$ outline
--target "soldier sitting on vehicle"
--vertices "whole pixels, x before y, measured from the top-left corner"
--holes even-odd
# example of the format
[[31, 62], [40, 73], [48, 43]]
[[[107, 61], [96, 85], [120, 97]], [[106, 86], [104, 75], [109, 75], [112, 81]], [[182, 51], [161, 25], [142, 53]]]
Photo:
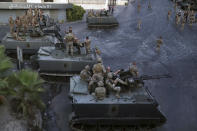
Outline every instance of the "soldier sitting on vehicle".
[[106, 70], [103, 64], [102, 63], [102, 59], [100, 58], [97, 59], [97, 64], [94, 64], [93, 69], [92, 69], [94, 74], [96, 74], [101, 73], [102, 75], [107, 72], [106, 71]]
[[112, 90], [116, 92], [116, 97], [119, 98], [120, 98], [120, 94], [119, 96], [121, 89], [121, 87], [116, 85], [119, 83], [125, 85], [127, 85], [127, 83], [122, 80], [118, 78], [113, 79], [113, 74], [114, 73], [110, 72], [108, 74], [107, 72], [107, 77], [105, 81], [105, 83], [107, 90], [107, 94], [109, 94], [109, 91]]
[[87, 66], [86, 64], [85, 69], [83, 69], [80, 73], [80, 78], [85, 81], [88, 82], [90, 82], [92, 74], [91, 74], [90, 70], [90, 66], [88, 64]]
[[96, 99], [101, 100], [103, 100], [106, 96], [106, 90], [104, 86], [104, 83], [101, 81], [98, 82], [98, 87], [96, 87], [94, 93], [95, 93]]
[[11, 33], [12, 37], [16, 40], [23, 41], [25, 41], [25, 39], [19, 36], [17, 32], [18, 31], [13, 31], [15, 32]]
[[105, 80], [104, 79], [103, 75], [100, 73], [96, 73], [98, 74], [93, 74], [93, 76], [92, 76], [88, 86], [88, 90], [90, 94], [93, 92], [94, 92], [96, 86], [97, 87], [98, 86], [98, 82], [101, 81]]

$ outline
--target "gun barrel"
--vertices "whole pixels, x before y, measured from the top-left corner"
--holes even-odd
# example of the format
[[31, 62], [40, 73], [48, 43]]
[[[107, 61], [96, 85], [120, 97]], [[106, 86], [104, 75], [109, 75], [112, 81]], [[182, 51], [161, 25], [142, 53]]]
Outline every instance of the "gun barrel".
[[164, 74], [166, 75], [159, 75], [149, 76], [145, 75], [140, 77], [134, 78], [132, 79], [137, 80], [144, 80], [157, 79], [166, 78], [170, 78], [172, 77], [168, 74]]

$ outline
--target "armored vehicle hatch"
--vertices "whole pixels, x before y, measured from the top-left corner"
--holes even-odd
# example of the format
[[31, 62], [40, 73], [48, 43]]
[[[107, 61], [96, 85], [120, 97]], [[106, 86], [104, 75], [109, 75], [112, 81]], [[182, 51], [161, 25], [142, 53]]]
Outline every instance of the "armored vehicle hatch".
[[70, 78], [70, 94], [72, 106], [72, 113], [70, 117], [70, 123], [72, 128], [76, 128], [86, 125], [90, 126], [95, 125], [100, 126], [104, 125], [113, 126], [125, 126], [156, 125], [160, 124], [166, 121], [165, 117], [158, 108], [158, 104], [147, 88], [144, 87], [140, 88], [133, 88], [129, 91], [125, 92], [121, 92], [120, 98], [115, 97], [115, 93], [112, 92], [106, 97], [102, 100], [97, 100], [94, 96], [89, 93], [88, 88], [88, 83], [82, 80], [81, 80], [80, 76], [74, 76]]
[[55, 47], [41, 47], [38, 52], [38, 54], [36, 58], [35, 59], [38, 64], [40, 73], [46, 75], [70, 75], [78, 73], [87, 65], [94, 66], [92, 65], [96, 63], [96, 55], [94, 51], [93, 50], [90, 54], [86, 55], [82, 49], [80, 54], [79, 55], [77, 51], [75, 51], [73, 56], [72, 56], [65, 52], [67, 51], [64, 49], [59, 49]]
[[32, 37], [28, 35], [26, 36], [24, 36], [24, 40], [18, 40], [14, 39], [12, 35], [9, 33], [7, 33], [5, 37], [2, 40], [0, 44], [5, 46], [6, 47], [6, 51], [10, 53], [16, 53], [16, 49], [18, 45], [22, 50], [23, 48], [23, 52], [29, 54], [33, 54], [37, 52], [41, 46], [54, 46], [54, 43], [59, 42], [59, 39], [53, 35], [46, 35], [39, 37]]

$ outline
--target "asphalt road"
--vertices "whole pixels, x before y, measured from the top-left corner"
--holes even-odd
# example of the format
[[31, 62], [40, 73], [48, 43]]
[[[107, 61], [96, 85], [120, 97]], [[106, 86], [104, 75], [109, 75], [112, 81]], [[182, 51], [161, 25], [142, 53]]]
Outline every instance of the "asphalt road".
[[[163, 126], [154, 129], [152, 130], [165, 131], [197, 131], [197, 50], [197, 25], [195, 25], [191, 28], [186, 25], [184, 31], [181, 31], [179, 27], [176, 27], [174, 20], [173, 2], [166, 0], [150, 0], [152, 6], [152, 10], [147, 10], [148, 0], [140, 0], [141, 5], [141, 9], [140, 13], [137, 13], [137, 2], [131, 4], [127, 7], [117, 7], [114, 14], [120, 23], [119, 27], [115, 29], [105, 30], [88, 30], [86, 25], [85, 20], [73, 23], [67, 23], [61, 27], [62, 33], [71, 25], [75, 34], [79, 39], [84, 40], [87, 35], [90, 36], [93, 46], [99, 47], [102, 53], [102, 57], [105, 65], [110, 66], [114, 70], [128, 67], [129, 63], [135, 61], [139, 69], [139, 73], [142, 75], [153, 75], [170, 73], [173, 77], [169, 79], [153, 80], [148, 80], [145, 84], [150, 90], [160, 105], [162, 112], [166, 115], [167, 121]], [[71, 108], [66, 94], [68, 91], [68, 85], [65, 85], [60, 94], [53, 99], [50, 108], [54, 117], [55, 121], [49, 121], [47, 131], [65, 131], [69, 130], [67, 126], [67, 121]], [[156, 51], [156, 40], [160, 35], [163, 37], [164, 43], [161, 47], [160, 53]], [[167, 12], [169, 9], [173, 9], [173, 15], [169, 21], [167, 21]], [[137, 23], [138, 19], [142, 19], [142, 28], [139, 32], [137, 29]], [[8, 28], [1, 28], [0, 38], [3, 38], [4, 31]]]

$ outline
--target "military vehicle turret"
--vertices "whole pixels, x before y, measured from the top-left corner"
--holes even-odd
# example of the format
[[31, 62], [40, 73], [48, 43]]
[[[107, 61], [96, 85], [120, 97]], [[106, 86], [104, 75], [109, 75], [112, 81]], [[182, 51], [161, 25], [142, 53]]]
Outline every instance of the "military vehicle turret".
[[[116, 86], [121, 87], [120, 95], [121, 96], [117, 97], [115, 92], [107, 89], [106, 82], [103, 87], [107, 90], [106, 96], [102, 99], [97, 99], [96, 94], [96, 90], [102, 92], [101, 88], [95, 88], [95, 93], [90, 93], [89, 86], [91, 84], [85, 81], [78, 75], [77, 75], [70, 78], [70, 95], [72, 107], [72, 113], [69, 117], [70, 126], [73, 130], [77, 129], [81, 129], [81, 130], [90, 128], [95, 130], [95, 128], [99, 130], [107, 130], [112, 129], [116, 130], [116, 128], [123, 130], [127, 130], [127, 128], [131, 129], [130, 128], [138, 126], [153, 127], [160, 125], [166, 121], [165, 117], [160, 110], [157, 102], [150, 92], [147, 87], [144, 86], [144, 80], [165, 78], [171, 77], [169, 75], [155, 76], [130, 77], [123, 75], [119, 78], [127, 82], [127, 85], [117, 84]], [[106, 79], [104, 77], [104, 82]]]
[[119, 24], [116, 18], [111, 14], [110, 14], [106, 11], [96, 12], [96, 14], [92, 11], [90, 11], [87, 16], [86, 20], [88, 28], [108, 28], [117, 27]]

